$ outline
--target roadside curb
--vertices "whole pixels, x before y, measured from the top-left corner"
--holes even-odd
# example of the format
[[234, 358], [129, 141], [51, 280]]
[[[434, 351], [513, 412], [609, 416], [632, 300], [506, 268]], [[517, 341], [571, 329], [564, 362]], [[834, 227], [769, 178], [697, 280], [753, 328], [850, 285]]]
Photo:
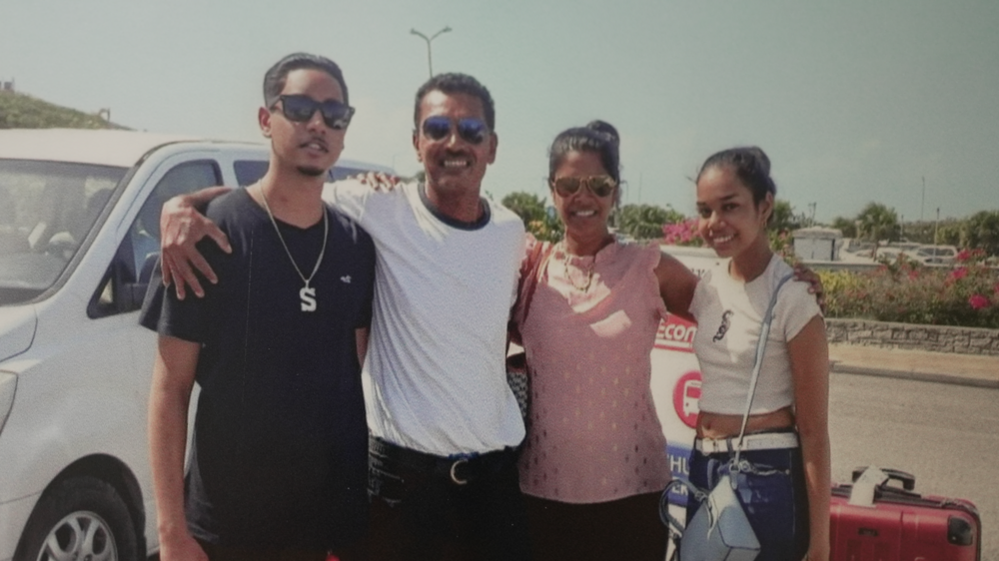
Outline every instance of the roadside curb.
[[966, 376], [912, 371], [907, 371], [865, 367], [843, 363], [839, 361], [830, 361], [830, 373], [839, 373], [912, 380], [991, 389], [999, 389], [999, 380], [987, 379]]

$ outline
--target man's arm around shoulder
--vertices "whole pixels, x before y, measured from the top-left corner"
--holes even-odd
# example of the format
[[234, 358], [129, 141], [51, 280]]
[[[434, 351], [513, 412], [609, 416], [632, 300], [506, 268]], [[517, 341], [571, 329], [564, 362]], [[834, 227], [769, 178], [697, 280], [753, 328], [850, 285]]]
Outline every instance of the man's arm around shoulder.
[[402, 192], [402, 185], [395, 185], [392, 189], [378, 188], [355, 179], [348, 178], [324, 185], [322, 198], [334, 208], [363, 227], [371, 220], [377, 218], [368, 214], [375, 201], [387, 201], [391, 198], [404, 196]]
[[199, 297], [204, 296], [204, 291], [194, 271], [199, 271], [213, 284], [217, 282], [217, 278], [213, 270], [195, 246], [203, 238], [207, 236], [214, 240], [223, 251], [230, 253], [231, 247], [226, 236], [214, 222], [204, 216], [203, 210], [211, 200], [232, 190], [228, 187], [211, 187], [193, 193], [176, 196], [168, 200], [162, 207], [160, 220], [161, 242], [161, 257], [164, 286], [175, 285], [178, 297], [182, 301], [185, 296], [185, 284]]

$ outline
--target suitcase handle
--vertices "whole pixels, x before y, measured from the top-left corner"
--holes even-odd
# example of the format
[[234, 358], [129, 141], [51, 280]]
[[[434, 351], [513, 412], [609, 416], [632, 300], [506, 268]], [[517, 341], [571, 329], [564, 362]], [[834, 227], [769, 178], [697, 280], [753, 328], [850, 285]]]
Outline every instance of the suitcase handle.
[[[895, 480], [901, 482], [903, 489], [907, 491], [913, 491], [915, 487], [915, 477], [913, 474], [899, 470], [887, 468], [881, 468], [881, 471], [891, 480]], [[854, 468], [852, 475], [852, 481], [855, 483], [868, 467], [866, 466]]]

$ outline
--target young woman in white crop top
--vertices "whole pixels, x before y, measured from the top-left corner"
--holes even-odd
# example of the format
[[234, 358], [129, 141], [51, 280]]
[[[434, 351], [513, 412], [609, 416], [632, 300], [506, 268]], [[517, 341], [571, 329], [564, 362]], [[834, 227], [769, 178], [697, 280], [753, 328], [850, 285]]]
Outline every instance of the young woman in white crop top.
[[[774, 207], [775, 186], [769, 174], [770, 161], [759, 147], [729, 149], [713, 155], [705, 162], [696, 178], [700, 236], [722, 257], [730, 258], [727, 272], [705, 277], [698, 286], [690, 309], [700, 326], [693, 345], [701, 366], [703, 382], [695, 445], [691, 461], [691, 483], [701, 488], [712, 488], [732, 456], [726, 439], [739, 435], [763, 315], [779, 279], [791, 269], [770, 250], [766, 226]], [[828, 432], [828, 351], [821, 311], [803, 283], [785, 283], [779, 294], [752, 411], [747, 426], [746, 447], [741, 458], [750, 462], [752, 470], [738, 474], [740, 486], [751, 490], [752, 500], [744, 506], [762, 548], [757, 560], [826, 561], [829, 555], [830, 446]]]

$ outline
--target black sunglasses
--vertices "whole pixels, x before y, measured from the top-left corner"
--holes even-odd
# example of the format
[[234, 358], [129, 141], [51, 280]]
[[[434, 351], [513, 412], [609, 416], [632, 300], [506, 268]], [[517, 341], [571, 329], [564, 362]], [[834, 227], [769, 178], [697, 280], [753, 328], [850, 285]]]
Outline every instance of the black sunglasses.
[[563, 198], [571, 196], [580, 191], [581, 187], [585, 185], [594, 195], [601, 198], [606, 197], [612, 194], [617, 186], [617, 182], [611, 177], [607, 175], [596, 175], [598, 176], [580, 177], [560, 177], [555, 179], [552, 183], [554, 190]]
[[[484, 141], [488, 133], [488, 127], [481, 119], [468, 117], [456, 120], [457, 131], [460, 137], [470, 144], [477, 145]], [[428, 138], [435, 141], [442, 140], [450, 134], [452, 129], [452, 119], [442, 116], [430, 116], [422, 122], [422, 132]]]
[[354, 108], [335, 100], [329, 100], [320, 102], [304, 95], [279, 95], [272, 105], [272, 110], [280, 101], [282, 113], [290, 120], [297, 122], [308, 122], [318, 109], [326, 125], [333, 130], [342, 130], [347, 128], [355, 111]]

